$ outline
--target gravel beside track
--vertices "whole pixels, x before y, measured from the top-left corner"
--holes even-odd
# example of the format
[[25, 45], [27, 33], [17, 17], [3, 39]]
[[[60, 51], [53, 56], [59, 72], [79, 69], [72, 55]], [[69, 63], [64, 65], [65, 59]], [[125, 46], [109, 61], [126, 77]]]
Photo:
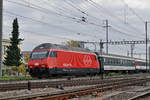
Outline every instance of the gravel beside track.
[[[107, 85], [104, 83], [118, 82], [118, 80], [130, 80], [128, 79], [133, 80], [135, 80], [135, 77], [139, 76], [137, 75], [134, 76], [132, 76], [126, 79], [123, 78], [127, 76], [125, 76], [119, 77], [121, 76], [113, 76], [115, 77], [110, 79], [108, 78], [103, 81], [99, 78], [101, 77], [92, 77], [88, 78], [90, 77], [83, 78], [85, 77], [81, 78], [75, 78], [71, 80], [61, 79], [62, 80], [57, 79], [49, 80], [40, 80], [40, 84], [41, 83], [46, 83], [48, 81], [53, 83], [53, 84], [58, 81], [59, 85], [62, 85], [62, 81], [64, 81], [63, 87], [64, 85], [64, 90], [63, 89], [53, 88], [49, 88], [51, 87], [47, 85], [43, 85], [43, 87], [42, 88], [34, 89], [33, 89], [30, 91], [26, 89], [22, 90], [15, 91], [0, 92], [0, 100], [9, 100], [4, 98], [10, 97], [25, 96], [25, 97], [29, 95], [35, 95], [40, 94], [38, 95], [45, 93], [45, 94], [50, 93], [55, 93], [62, 92], [65, 90], [71, 91], [71, 90], [84, 88], [88, 88], [92, 86], [97, 86], [95, 85], [91, 85], [94, 84], [99, 84], [103, 85], [100, 87], [103, 87]], [[10, 83], [15, 85], [12, 87], [19, 87], [19, 84], [27, 84], [28, 81], [22, 81], [18, 82], [14, 82], [2, 83], [0, 85], [3, 89], [5, 87], [2, 87], [7, 85], [11, 87]], [[39, 80], [32, 80], [31, 82], [34, 84], [38, 83], [39, 85]], [[70, 87], [67, 82], [69, 82], [72, 81], [71, 83], [75, 84]], [[82, 81], [84, 80], [85, 81], [84, 83], [83, 85]], [[87, 84], [85, 84], [85, 83], [89, 83]], [[145, 75], [144, 77], [146, 78]], [[90, 98], [89, 100], [91, 100]], [[87, 80], [88, 79], [90, 80]], [[80, 83], [81, 82], [81, 85]], [[94, 82], [96, 83], [93, 83]], [[79, 86], [80, 85], [82, 86]], [[66, 86], [68, 87], [65, 87]], [[1, 88], [0, 90], [1, 91]]]
[[[145, 80], [143, 79], [138, 80], [140, 79], [132, 79], [130, 80], [126, 80], [122, 81], [124, 80], [117, 82], [118, 81], [114, 82], [110, 82], [106, 84], [100, 85], [89, 86], [91, 85], [87, 86], [82, 87], [84, 86], [70, 87], [65, 87], [63, 91], [63, 89], [55, 89], [47, 88], [40, 90], [42, 89], [38, 90], [41, 92], [37, 92], [37, 89], [35, 93], [38, 97], [39, 96], [43, 94], [46, 95], [50, 95], [48, 96], [53, 95], [53, 97], [55, 93], [55, 95], [57, 94], [61, 95], [59, 94], [73, 93], [73, 91], [75, 92], [80, 91], [84, 92], [85, 91], [89, 91], [91, 88], [92, 92], [93, 90], [97, 90], [99, 87], [101, 92], [101, 88], [111, 89], [112, 85], [114, 88], [120, 88], [122, 86], [130, 85], [132, 82], [132, 86], [135, 82], [137, 85], [137, 81], [138, 83], [143, 82], [150, 81], [150, 79]], [[31, 96], [33, 97], [33, 95], [35, 96], [33, 92], [35, 91], [33, 90], [31, 91], [23, 91], [28, 93], [19, 92], [22, 94], [25, 96], [27, 96], [27, 94], [29, 98], [29, 94]], [[7, 100], [9, 100], [9, 98], [4, 98]], [[5, 95], [7, 94], [3, 94], [3, 96]], [[14, 94], [12, 95], [15, 95], [15, 91]], [[17, 93], [16, 94], [18, 97]], [[23, 98], [22, 96], [21, 99]], [[2, 98], [1, 96], [0, 98]]]
[[[53, 77], [49, 79], [31, 79], [30, 81], [35, 82], [39, 82], [50, 81], [54, 81], [67, 80], [69, 78], [71, 78], [71, 80], [77, 80], [82, 79], [80, 80], [84, 79], [97, 78], [101, 78], [101, 76], [93, 76], [79, 77], [70, 76], [66, 76], [64, 77]], [[135, 77], [148, 76], [148, 74], [144, 73], [140, 73], [142, 74], [129, 74], [121, 75], [109, 76], [105, 76], [104, 74], [104, 79], [111, 79], [124, 78], [128, 78], [126, 77], [130, 78]], [[0, 84], [4, 84], [15, 83], [25, 83], [29, 81], [29, 80], [0, 80]]]
[[71, 91], [73, 89], [87, 88], [92, 86], [96, 86], [94, 85], [89, 85], [85, 86], [80, 86], [68, 87], [64, 87], [63, 91], [62, 89], [52, 88], [46, 88], [32, 89], [31, 91], [24, 89], [26, 90], [12, 91], [4, 92], [0, 92], [0, 100], [9, 100], [7, 99], [12, 98], [15, 97], [13, 98], [20, 96], [25, 96], [34, 95], [38, 95], [39, 93], [39, 95], [44, 93], [48, 93], [55, 94], [59, 92], [63, 92], [64, 90], [67, 91]]
[[[47, 81], [44, 80], [39, 82], [34, 81], [30, 81], [31, 87], [32, 89], [36, 88], [40, 88], [51, 87], [56, 88], [56, 87], [61, 85], [66, 86], [74, 86], [87, 85], [100, 84], [112, 82], [117, 81], [136, 79], [134, 78], [120, 79], [102, 80], [98, 77], [94, 77], [96, 78], [81, 79], [69, 80], [60, 80], [56, 81], [52, 80], [54, 81], [48, 80], [50, 81], [45, 80]], [[20, 82], [16, 83], [16, 82], [14, 83], [1, 83], [0, 86], [0, 91], [5, 91], [16, 90], [27, 89], [28, 87], [28, 82]]]
[[[148, 85], [149, 83], [148, 81], [148, 84], [143, 86], [138, 85], [140, 86], [130, 86], [122, 88], [120, 88], [115, 90], [104, 92], [99, 94], [100, 96], [100, 94], [104, 96], [94, 98], [92, 99], [86, 99], [89, 100], [139, 100], [137, 99], [130, 99], [132, 98], [142, 94], [148, 91], [150, 92], [150, 85]], [[81, 99], [79, 100], [83, 100], [85, 99]], [[80, 99], [75, 99], [78, 100]], [[146, 99], [141, 99], [144, 100]], [[149, 98], [148, 100], [150, 100]]]
[[[56, 87], [58, 85], [62, 85], [62, 84], [66, 86], [66, 85], [70, 86], [79, 85], [85, 85], [100, 84], [101, 78], [100, 76], [95, 76], [91, 77], [84, 77], [72, 78], [71, 80], [67, 80], [68, 77], [55, 79], [50, 79], [34, 80], [24, 81], [20, 81], [0, 82], [0, 92], [5, 91], [10, 91], [14, 90], [27, 89], [28, 87], [28, 82], [30, 81], [32, 89], [33, 88], [39, 88], [52, 87]], [[104, 80], [104, 81], [109, 80], [123, 79], [126, 78], [135, 78], [141, 76], [139, 77], [143, 76], [144, 77], [148, 74], [134, 74], [132, 75], [121, 75], [109, 77], [105, 77]], [[84, 81], [86, 80], [88, 81], [83, 84], [83, 80]], [[72, 83], [72, 85], [68, 85], [70, 84]]]

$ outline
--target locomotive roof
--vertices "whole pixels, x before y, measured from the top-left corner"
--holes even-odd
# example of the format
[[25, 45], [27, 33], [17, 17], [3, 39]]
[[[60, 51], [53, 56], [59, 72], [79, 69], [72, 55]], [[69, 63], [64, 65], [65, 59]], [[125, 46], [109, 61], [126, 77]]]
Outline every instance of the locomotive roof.
[[33, 50], [47, 49], [55, 49], [62, 50], [73, 51], [77, 51], [91, 53], [91, 52], [89, 49], [81, 48], [74, 47], [62, 45], [49, 43], [44, 43], [42, 44], [41, 44], [34, 48]]

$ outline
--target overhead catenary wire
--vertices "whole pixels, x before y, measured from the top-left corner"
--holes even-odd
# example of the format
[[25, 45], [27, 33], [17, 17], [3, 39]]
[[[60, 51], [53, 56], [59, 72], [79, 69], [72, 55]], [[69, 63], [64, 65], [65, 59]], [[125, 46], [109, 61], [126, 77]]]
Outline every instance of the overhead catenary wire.
[[[19, 30], [27, 33], [30, 33], [38, 35], [47, 37], [48, 35], [51, 39], [51, 37], [62, 39], [72, 40], [72, 39], [62, 36], [51, 35], [45, 34], [43, 36], [43, 33], [30, 31], [25, 29], [21, 29]], [[5, 25], [6, 27], [13, 28], [11, 26]]]
[[[83, 14], [83, 17], [85, 14], [87, 18], [93, 18], [93, 20], [97, 21], [95, 22], [99, 22], [103, 21], [103, 20], [94, 16], [90, 14], [85, 11], [82, 11], [80, 7], [79, 6], [77, 7], [70, 1], [71, 2], [64, 0], [66, 4], [67, 4], [76, 10]], [[101, 26], [102, 28], [102, 25]]]
[[[97, 24], [90, 22], [85, 22], [88, 24], [94, 25], [95, 26], [102, 27], [102, 25]], [[124, 32], [119, 32], [122, 34], [124, 34]], [[125, 34], [128, 35], [130, 34]], [[36, 10], [38, 10], [37, 8]], [[42, 10], [42, 12], [43, 12], [43, 11]], [[74, 18], [73, 17], [73, 19], [74, 19]]]
[[[70, 1], [64, 0], [66, 3], [78, 11], [86, 15], [86, 16], [90, 16], [90, 14], [88, 14], [84, 11], [82, 11], [80, 7], [74, 6], [74, 5], [70, 3], [72, 1], [68, 2]], [[117, 28], [113, 28], [113, 30], [122, 34], [130, 37], [130, 36], [134, 37], [138, 37], [139, 39], [142, 38], [135, 35], [129, 34], [124, 32], [120, 32], [122, 31], [115, 29]], [[102, 25], [98, 25], [94, 23], [89, 23], [97, 26], [104, 27]], [[96, 18], [95, 16], [94, 18]], [[92, 15], [92, 17], [93, 17], [93, 16]], [[98, 18], [97, 17], [97, 19], [98, 19]]]
[[[108, 13], [107, 14], [111, 16], [112, 17], [113, 17], [121, 22], [123, 23], [121, 24], [123, 24], [127, 27], [131, 29], [133, 29], [131, 30], [137, 33], [140, 33], [138, 32], [143, 33], [141, 32], [140, 31], [140, 30], [129, 24], [125, 24], [120, 18], [116, 16], [111, 12], [105, 8], [101, 5], [97, 3], [92, 0], [84, 0], [88, 2], [93, 6], [98, 9], [103, 9], [106, 10], [104, 11]], [[118, 27], [118, 26], [117, 25], [117, 27]]]
[[[72, 17], [70, 16], [74, 17], [78, 17], [80, 16], [76, 16], [71, 13], [71, 14], [66, 10], [70, 10], [69, 9], [65, 9], [58, 6], [55, 6], [53, 5], [49, 2], [42, 0], [43, 1], [39, 0], [35, 0], [38, 2], [42, 4], [47, 5], [47, 7], [51, 7], [56, 9], [54, 10], [56, 10], [60, 13], [64, 15], [67, 14], [65, 15]], [[26, 3], [30, 2], [28, 1], [22, 0]], [[32, 5], [30, 6], [33, 6], [32, 2], [31, 4], [28, 6]], [[34, 5], [34, 6], [35, 6], [36, 5]], [[46, 7], [46, 9], [47, 9], [47, 8]]]
[[[135, 37], [142, 38], [140, 37], [139, 37], [136, 35], [129, 34], [125, 32], [123, 32], [115, 28], [113, 28], [114, 25], [111, 25], [113, 29], [114, 31], [119, 32], [119, 33], [130, 37], [130, 36]], [[79, 10], [80, 9], [75, 6], [72, 7], [78, 10], [78, 11], [82, 11], [83, 12], [81, 9]], [[88, 14], [86, 15], [90, 16], [90, 14]], [[67, 3], [70, 5], [71, 3]], [[101, 27], [103, 27], [102, 24]], [[97, 26], [99, 26], [98, 24]], [[65, 0], [65, 1], [66, 1], [67, 0]], [[72, 4], [72, 5], [73, 5], [74, 4]], [[95, 23], [94, 22], [94, 24], [95, 24]]]
[[[20, 3], [12, 2], [8, 0], [7, 1], [11, 2], [11, 3], [18, 4], [25, 7], [33, 8], [31, 8], [38, 11], [40, 11], [40, 12], [45, 13], [47, 14], [48, 12], [47, 11], [44, 11], [40, 9], [40, 10], [39, 10], [39, 8], [34, 8], [33, 6], [37, 7], [37, 5], [32, 5], [32, 3], [29, 4], [32, 5], [32, 7], [31, 6], [27, 6], [28, 5], [20, 4]], [[73, 17], [68, 17], [72, 19], [75, 20], [76, 23], [81, 23], [82, 22], [82, 19], [81, 18], [78, 18], [78, 19]], [[101, 26], [92, 22], [87, 22], [87, 21], [83, 23], [87, 23], [87, 24], [95, 25], [95, 26]], [[45, 7], [44, 10], [48, 10]], [[38, 6], [39, 7], [39, 6]], [[41, 7], [40, 8], [41, 8]], [[43, 8], [42, 8], [43, 9]], [[49, 11], [49, 10], [48, 11]], [[58, 14], [59, 15], [59, 14]], [[62, 15], [62, 14], [61, 15]]]
[[[93, 23], [88, 20], [87, 19], [88, 23], [85, 22], [84, 24], [81, 20], [81, 22], [76, 22], [81, 19], [81, 18], [77, 16], [69, 15], [67, 12], [61, 13], [59, 11], [60, 10], [62, 10], [62, 12], [65, 10], [63, 9], [58, 9], [57, 12], [58, 14], [55, 14], [56, 15], [60, 16], [63, 15], [68, 15], [66, 16], [72, 17], [76, 17], [77, 19], [70, 20], [72, 21], [86, 25], [89, 25], [89, 21], [92, 26], [97, 26], [97, 28], [100, 27], [104, 26], [98, 23], [93, 22]], [[110, 25], [112, 26], [111, 30], [112, 29], [114, 33], [112, 34], [115, 34], [115, 32], [121, 34], [125, 36], [132, 37], [130, 38], [135, 37], [137, 37], [133, 35], [133, 37], [131, 33], [131, 36], [128, 32], [126, 35], [126, 32], [121, 30], [120, 28], [118, 31], [118, 28], [115, 28], [114, 25]], [[34, 8], [32, 9], [36, 8], [34, 9], [38, 11], [38, 9], [40, 13], [41, 12], [45, 12], [46, 15], [46, 11], [48, 13], [48, 11], [43, 10], [45, 9], [41, 9], [43, 8], [45, 8], [45, 6], [41, 6], [43, 7], [41, 8], [39, 10], [38, 6], [36, 7], [34, 7], [32, 5], [32, 3], [30, 7], [29, 6], [29, 4], [27, 8], [29, 7], [30, 8], [31, 7], [33, 7]], [[40, 35], [44, 35], [39, 32], [33, 32], [25, 30], [24, 33], [26, 31], [28, 33], [32, 33], [36, 34], [36, 33]], [[63, 38], [62, 34], [61, 36], [60, 34], [60, 38], [58, 37], [55, 38], [64, 39], [70, 40], [68, 39], [70, 38], [64, 38], [66, 37]], [[97, 22], [100, 20], [96, 19], [95, 15], [94, 17], [90, 17], [97, 21]], [[77, 29], [75, 33], [75, 34], [80, 33], [81, 33], [82, 36], [82, 32], [79, 32]], [[89, 17], [90, 15], [90, 13], [87, 13], [85, 9], [84, 11], [88, 14]], [[85, 32], [87, 36], [88, 34], [84, 31], [83, 35], [85, 35]], [[67, 19], [73, 19], [71, 18], [65, 17]], [[80, 7], [78, 8], [82, 10], [81, 11], [83, 10], [81, 9], [83, 7]], [[44, 22], [43, 25], [45, 23], [43, 19], [42, 22]], [[94, 36], [92, 34], [88, 36]], [[71, 29], [71, 32], [75, 32], [73, 31]], [[50, 36], [45, 34], [44, 34], [46, 36]], [[53, 13], [50, 12], [52, 15]], [[61, 6], [58, 7], [61, 8]], [[61, 15], [59, 15], [58, 15], [60, 13]], [[50, 25], [45, 25], [48, 26]], [[70, 31], [70, 30], [66, 30], [69, 31]], [[11, 12], [13, 12], [12, 10]], [[14, 16], [16, 16], [15, 14]], [[46, 23], [48, 23], [47, 21]], [[98, 31], [100, 31], [99, 29]], [[63, 17], [65, 16], [62, 16]], [[95, 16], [95, 19], [94, 18]], [[138, 38], [138, 35], [137, 36]]]
[[[46, 13], [46, 14], [50, 13], [60, 16], [67, 18], [73, 19], [77, 19], [78, 18], [67, 16], [69, 15], [64, 15], [50, 10], [40, 6], [30, 3], [30, 4], [31, 6], [26, 5], [21, 3], [8, 0], [5, 0], [8, 2], [22, 6], [36, 10], [40, 12]], [[32, 6], [33, 6], [35, 6], [33, 8]]]
[[[72, 4], [70, 3], [69, 2], [69, 1], [64, 0], [65, 2], [74, 8], [82, 13], [83, 11], [84, 13], [85, 14], [88, 16], [90, 16], [90, 14], [86, 14], [86, 13], [87, 12], [85, 12], [80, 9], [79, 10], [79, 6], [78, 8]], [[127, 33], [119, 31], [121, 30], [113, 29], [116, 31], [120, 33], [121, 34], [128, 36], [137, 37], [136, 35], [131, 35]], [[97, 26], [104, 27], [102, 25], [98, 25], [94, 23], [89, 23]], [[97, 19], [98, 19], [98, 18], [97, 17]], [[138, 36], [138, 38], [139, 38], [139, 37]]]
[[[46, 10], [50, 11], [48, 9], [38, 6], [34, 4], [30, 3], [30, 5], [37, 7], [38, 8], [36, 8], [29, 6], [19, 3], [10, 1], [11, 0], [6, 0], [6, 1], [17, 4], [27, 7], [37, 10], [39, 10], [39, 8], [41, 8], [40, 11], [46, 13], [49, 13], [44, 11]], [[93, 25], [98, 27], [102, 27], [104, 26], [91, 22], [85, 21], [85, 23]], [[67, 17], [75, 20], [82, 20], [78, 18], [78, 19], [74, 17]], [[56, 13], [54, 13], [59, 15], [62, 16], [62, 14]], [[78, 23], [80, 23], [80, 21], [75, 21]], [[122, 34], [125, 32], [120, 32]], [[43, 10], [41, 11], [41, 9], [45, 9]], [[80, 9], [80, 11], [81, 11], [81, 10]], [[117, 29], [116, 28], [116, 30], [117, 30]]]
[[[131, 34], [126, 33], [119, 30], [113, 27], [111, 27], [111, 30], [117, 32], [118, 33], [122, 33], [120, 34], [130, 37], [134, 38], [132, 37], [136, 38], [135, 37], [139, 39], [141, 39], [141, 37]], [[144, 38], [144, 37], [143, 36], [143, 38]]]
[[[72, 5], [71, 6], [76, 9], [82, 13], [84, 12], [84, 15], [85, 13], [88, 17], [88, 14], [87, 14], [83, 11]], [[100, 25], [90, 22], [86, 22], [86, 23], [97, 26], [102, 27], [104, 26]], [[135, 35], [131, 35], [124, 32], [122, 32], [118, 31], [123, 34], [125, 33], [125, 35], [126, 35], [137, 37]], [[68, 4], [72, 4], [70, 3], [65, 0]], [[117, 30], [116, 28], [115, 30]]]
[[145, 23], [145, 20], [139, 15], [130, 7], [129, 6], [125, 1], [126, 0], [120, 0], [126, 5], [124, 6], [128, 7], [131, 12], [143, 23]]
[[66, 0], [62, 0], [64, 1], [69, 5], [77, 10], [83, 14], [85, 14], [87, 16], [89, 15], [84, 11], [83, 11], [77, 7], [73, 5], [68, 1]]
[[74, 34], [80, 33], [80, 35], [83, 35], [87, 37], [92, 37], [96, 38], [92, 35], [88, 35], [85, 33], [80, 32], [72, 30], [65, 28], [64, 28], [60, 26], [53, 25], [46, 22], [45, 22], [35, 19], [21, 15], [15, 13], [5, 10], [4, 9], [5, 12], [3, 13], [6, 13], [20, 17], [26, 19], [39, 23], [45, 25], [49, 27], [53, 27], [59, 29], [65, 30], [69, 32], [72, 32]]
[[[119, 30], [115, 29], [116, 31], [124, 35], [128, 35], [126, 36], [130, 35], [129, 36], [137, 37], [137, 35], [131, 35], [127, 33], [123, 32], [122, 32]], [[71, 5], [71, 2], [70, 4], [68, 0], [67, 4], [68, 4], [77, 10], [81, 12], [84, 12], [78, 7], [77, 9], [77, 7], [73, 5], [73, 2]], [[89, 14], [85, 14], [89, 16], [91, 15]], [[101, 26], [99, 25], [98, 25], [96, 26]], [[101, 27], [103, 27], [102, 24]], [[99, 20], [98, 17], [97, 19]], [[65, 1], [66, 1], [67, 0], [65, 0]], [[95, 18], [96, 18], [96, 17], [95, 16]], [[94, 24], [95, 24], [95, 23], [94, 22]], [[139, 37], [138, 36], [138, 38], [139, 38]]]

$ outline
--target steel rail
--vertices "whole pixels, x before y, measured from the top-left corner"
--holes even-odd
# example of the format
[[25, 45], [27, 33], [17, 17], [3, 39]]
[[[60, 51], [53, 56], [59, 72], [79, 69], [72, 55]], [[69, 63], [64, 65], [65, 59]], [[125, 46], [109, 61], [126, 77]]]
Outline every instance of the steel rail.
[[[133, 79], [132, 80], [136, 78], [119, 79], [113, 80], [102, 80], [97, 78], [95, 79], [86, 79], [80, 80], [82, 79], [76, 80], [70, 80], [56, 81], [40, 82], [30, 82], [31, 89], [39, 88], [43, 88], [47, 87], [47, 88], [49, 87], [56, 88], [61, 85], [66, 87], [73, 86], [78, 86], [87, 85], [91, 85], [102, 84], [112, 82], [117, 82], [125, 80], [129, 80]], [[25, 82], [27, 83], [21, 83], [5, 84], [0, 84], [0, 89], [1, 93], [3, 91], [20, 90], [23, 89], [27, 89], [29, 88], [28, 84], [29, 86], [29, 82]]]
[[[84, 90], [72, 92], [60, 94], [57, 95], [44, 97], [38, 98], [35, 100], [60, 100], [72, 98], [77, 96], [88, 95], [93, 93], [94, 92], [100, 92], [112, 89], [122, 88], [122, 87], [134, 85], [138, 84], [149, 81], [147, 80], [141, 80], [135, 81], [136, 80], [132, 81], [128, 81], [127, 83], [122, 82], [117, 84], [112, 84], [111, 86], [107, 86], [102, 88], [97, 88]], [[149, 80], [150, 82], [150, 79]]]
[[150, 78], [146, 78], [148, 79], [135, 79], [127, 80], [116, 82], [109, 83], [101, 85], [94, 86], [83, 88], [72, 90], [62, 91], [54, 93], [46, 93], [33, 95], [23, 96], [13, 97], [0, 99], [1, 100], [13, 100], [11, 99], [20, 100], [18, 99], [24, 100], [28, 99], [41, 100], [60, 100], [72, 98], [78, 96], [84, 95], [88, 95], [94, 92], [99, 92], [108, 90], [113, 89], [121, 88], [126, 86], [137, 85], [135, 84], [140, 84], [150, 81]]
[[140, 99], [144, 100], [145, 97], [150, 96], [150, 91], [146, 92], [145, 92], [139, 95], [133, 97], [127, 100], [140, 100]]

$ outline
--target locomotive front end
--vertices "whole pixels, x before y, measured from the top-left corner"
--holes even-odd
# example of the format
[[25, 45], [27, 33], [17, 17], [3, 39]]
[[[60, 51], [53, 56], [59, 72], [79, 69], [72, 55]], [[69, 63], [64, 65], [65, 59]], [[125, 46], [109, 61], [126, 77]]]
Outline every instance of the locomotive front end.
[[28, 62], [28, 67], [30, 75], [34, 77], [38, 77], [42, 75], [47, 73], [48, 72], [47, 69], [48, 71], [47, 57], [49, 53], [49, 51], [33, 51], [30, 56], [30, 58]]

